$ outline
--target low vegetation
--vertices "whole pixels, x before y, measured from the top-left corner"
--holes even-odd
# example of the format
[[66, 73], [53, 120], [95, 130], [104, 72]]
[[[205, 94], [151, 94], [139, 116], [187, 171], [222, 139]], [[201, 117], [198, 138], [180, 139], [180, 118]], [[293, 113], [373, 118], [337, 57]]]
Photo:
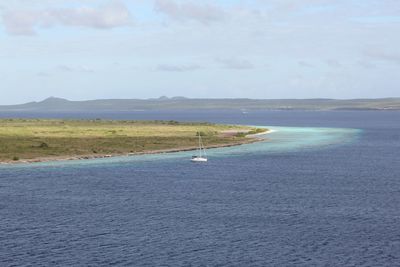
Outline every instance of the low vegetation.
[[[246, 135], [265, 130], [242, 126], [220, 125], [208, 123], [183, 123], [175, 121], [132, 121], [90, 120], [80, 120], [4, 119], [0, 121], [0, 161], [15, 161], [29, 159], [64, 156], [104, 155], [134, 153], [163, 150], [195, 147], [197, 143], [197, 135], [201, 135], [206, 146], [214, 146], [247, 142]], [[242, 135], [223, 135], [228, 131], [238, 131]]]

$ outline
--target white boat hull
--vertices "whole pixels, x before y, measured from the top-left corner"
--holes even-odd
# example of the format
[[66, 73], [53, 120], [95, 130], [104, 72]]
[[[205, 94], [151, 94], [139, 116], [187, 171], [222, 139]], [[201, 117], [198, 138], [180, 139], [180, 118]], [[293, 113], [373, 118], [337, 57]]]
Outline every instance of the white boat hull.
[[192, 158], [191, 161], [194, 162], [207, 162], [207, 158], [197, 157], [196, 158]]

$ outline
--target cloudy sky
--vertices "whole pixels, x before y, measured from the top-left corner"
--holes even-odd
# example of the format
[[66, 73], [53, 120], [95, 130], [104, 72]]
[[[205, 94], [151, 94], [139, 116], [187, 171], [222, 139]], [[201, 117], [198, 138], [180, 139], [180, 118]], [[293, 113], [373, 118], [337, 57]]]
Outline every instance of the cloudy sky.
[[277, 98], [362, 98], [400, 96], [400, 0], [394, 0], [147, 0], [0, 0], [0, 105], [40, 100], [49, 96], [63, 97], [74, 100], [106, 98], [148, 98], [162, 96]]

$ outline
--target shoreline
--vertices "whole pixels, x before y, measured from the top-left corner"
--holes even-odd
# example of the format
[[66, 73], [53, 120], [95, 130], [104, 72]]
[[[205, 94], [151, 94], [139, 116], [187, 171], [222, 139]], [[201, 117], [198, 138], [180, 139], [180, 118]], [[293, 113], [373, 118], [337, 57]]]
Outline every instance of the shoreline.
[[[54, 162], [67, 161], [72, 161], [97, 159], [117, 157], [124, 157], [146, 155], [159, 154], [176, 153], [181, 152], [194, 151], [198, 149], [198, 147], [193, 146], [191, 147], [184, 147], [167, 149], [157, 150], [151, 150], [147, 151], [130, 153], [112, 154], [104, 155], [106, 154], [91, 154], [75, 156], [62, 156], [44, 157], [32, 159], [23, 159], [16, 161], [11, 160], [5, 161], [0, 161], [0, 166], [9, 165], [29, 164], [38, 163]], [[268, 130], [265, 132], [259, 133], [246, 136], [247, 139], [237, 142], [215, 145], [207, 146], [206, 149], [222, 148], [227, 147], [239, 146], [263, 141], [264, 139], [259, 138], [259, 136], [269, 134], [275, 131], [272, 130]]]

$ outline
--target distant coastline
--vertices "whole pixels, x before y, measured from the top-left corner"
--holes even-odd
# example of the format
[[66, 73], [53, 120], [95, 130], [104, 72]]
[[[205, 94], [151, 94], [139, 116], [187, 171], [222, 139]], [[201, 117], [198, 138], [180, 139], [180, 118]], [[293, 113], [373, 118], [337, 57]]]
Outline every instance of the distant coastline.
[[47, 112], [51, 113], [64, 112], [128, 112], [154, 110], [238, 110], [244, 113], [253, 110], [324, 110], [328, 111], [339, 110], [358, 110], [362, 111], [373, 110], [400, 110], [400, 97], [396, 98], [362, 99], [350, 99], [346, 100], [332, 99], [237, 99], [233, 98], [215, 99], [199, 99], [180, 97], [162, 97], [154, 99], [105, 99], [81, 101], [72, 101], [61, 98], [51, 97], [41, 101], [15, 105], [0, 105], [0, 112]]

